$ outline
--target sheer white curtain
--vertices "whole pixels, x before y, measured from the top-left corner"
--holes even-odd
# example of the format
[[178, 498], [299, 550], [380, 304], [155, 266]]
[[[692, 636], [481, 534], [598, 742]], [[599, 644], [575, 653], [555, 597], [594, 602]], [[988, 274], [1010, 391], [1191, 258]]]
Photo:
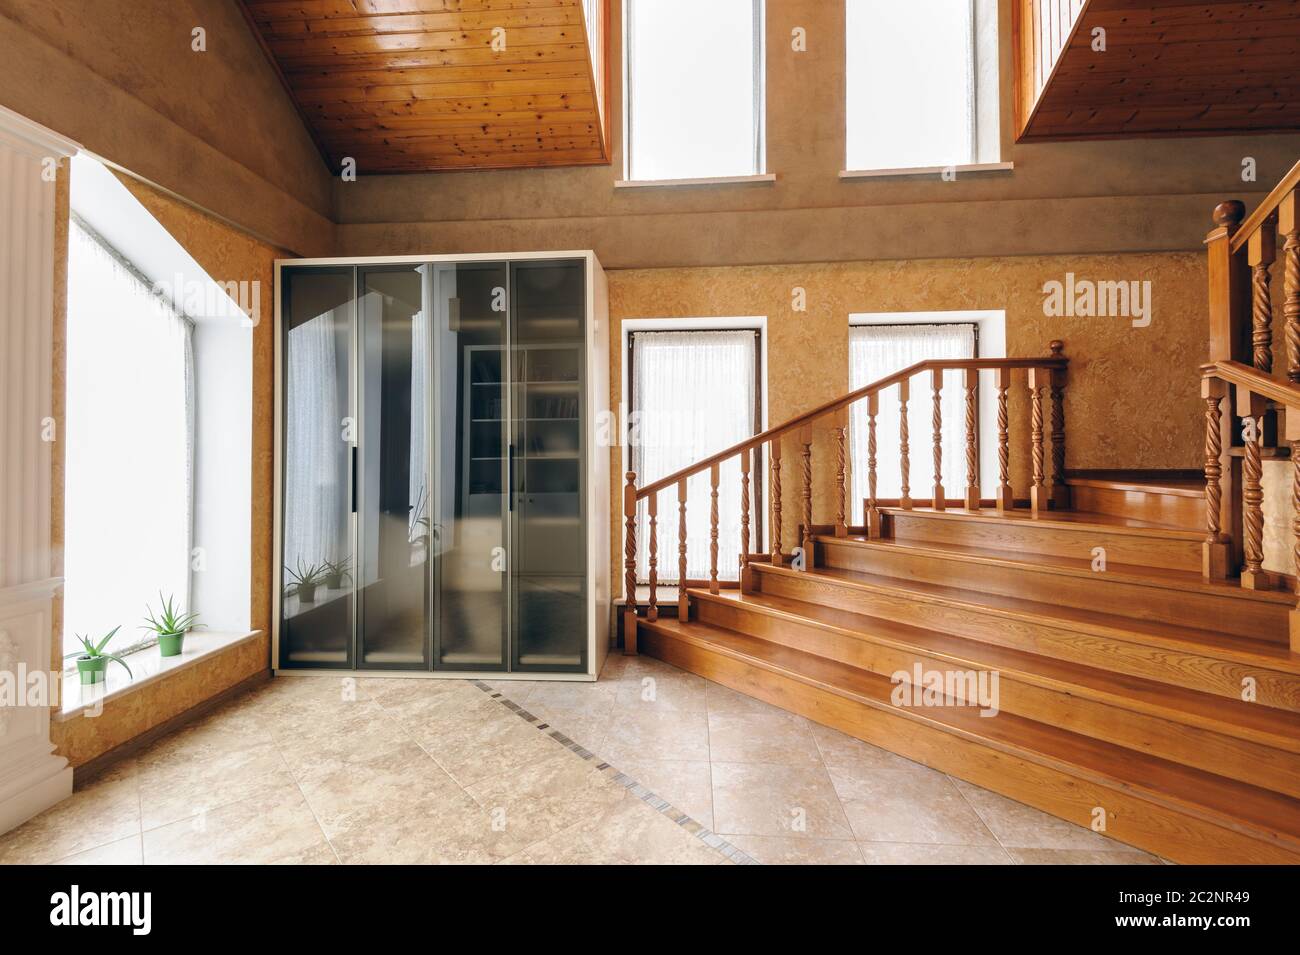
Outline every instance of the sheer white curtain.
[[[962, 359], [975, 357], [975, 327], [974, 323], [918, 325], [866, 325], [850, 327], [850, 390], [855, 390], [919, 362], [941, 358]], [[929, 372], [911, 378], [908, 405], [911, 498], [918, 500], [931, 496], [933, 484], [933, 387]], [[962, 497], [966, 483], [964, 377], [959, 369], [944, 372], [941, 406], [942, 475], [946, 497]], [[901, 469], [899, 459], [900, 412], [897, 386], [880, 393], [877, 420], [877, 497], [898, 498], [901, 494]], [[851, 406], [852, 508], [855, 524], [862, 521], [862, 502], [868, 493], [868, 417], [865, 399]]]
[[139, 624], [147, 603], [156, 606], [160, 590], [189, 607], [192, 522], [193, 403], [192, 326], [74, 220], [70, 228], [67, 339], [64, 653], [74, 650], [74, 633], [101, 635], [120, 624], [122, 629], [112, 646], [122, 650], [141, 639]]
[[289, 330], [286, 354], [286, 390], [284, 444], [285, 493], [284, 562], [288, 569], [295, 572], [299, 565], [314, 565], [326, 560], [336, 561], [350, 552], [344, 537], [346, 526], [342, 519], [346, 487], [340, 465], [342, 453], [346, 451], [342, 433], [343, 421], [338, 396], [337, 330], [333, 312], [325, 312]]
[[[641, 487], [755, 434], [755, 377], [757, 342], [754, 330], [727, 331], [638, 332], [633, 335], [632, 460]], [[740, 471], [738, 458], [721, 465], [719, 480], [719, 577], [735, 579], [739, 574]], [[690, 579], [705, 579], [709, 575], [711, 491], [708, 471], [687, 481], [687, 574]], [[658, 577], [662, 582], [678, 580], [678, 513], [677, 490], [674, 485], [657, 496]], [[644, 581], [648, 573], [648, 517], [644, 501], [638, 511], [638, 577]], [[751, 512], [751, 535], [758, 522], [757, 509]]]

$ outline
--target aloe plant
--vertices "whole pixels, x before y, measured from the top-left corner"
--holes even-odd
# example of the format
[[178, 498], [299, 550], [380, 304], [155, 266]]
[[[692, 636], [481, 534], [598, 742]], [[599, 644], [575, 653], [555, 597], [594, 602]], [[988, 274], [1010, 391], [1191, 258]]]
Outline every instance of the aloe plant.
[[344, 580], [350, 577], [350, 558], [346, 556], [337, 561], [325, 560], [321, 566], [321, 578], [328, 589], [336, 590], [341, 588]]
[[285, 568], [292, 581], [291, 587], [298, 597], [301, 603], [307, 604], [314, 601], [316, 588], [324, 581], [327, 573], [325, 564], [315, 563], [305, 563], [299, 558], [295, 569]]
[[65, 655], [64, 659], [74, 658], [95, 660], [101, 658], [117, 662], [122, 665], [129, 675], [134, 676], [129, 666], [120, 655], [106, 652], [104, 648], [120, 630], [120, 625], [111, 630], [97, 643], [93, 641], [87, 636], [79, 634], [73, 634], [81, 643], [84, 649]]
[[180, 610], [176, 607], [172, 595], [164, 598], [160, 590], [159, 595], [160, 607], [156, 615], [150, 607], [146, 606], [146, 614], [141, 629], [152, 631], [160, 636], [183, 634], [195, 626], [199, 614]]

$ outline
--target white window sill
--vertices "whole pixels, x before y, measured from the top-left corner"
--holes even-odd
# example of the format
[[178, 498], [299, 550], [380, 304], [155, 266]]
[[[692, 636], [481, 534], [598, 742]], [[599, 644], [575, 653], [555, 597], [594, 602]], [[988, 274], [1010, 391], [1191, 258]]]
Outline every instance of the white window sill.
[[840, 180], [855, 180], [881, 178], [928, 178], [939, 177], [951, 169], [959, 179], [963, 174], [976, 173], [1009, 172], [1014, 169], [1014, 163], [1010, 162], [964, 164], [953, 166], [942, 166], [865, 170], [844, 170], [839, 173]]
[[628, 189], [723, 186], [736, 185], [759, 185], [776, 183], [777, 175], [769, 173], [757, 175], [656, 180], [619, 180], [614, 183], [615, 190]]
[[199, 630], [186, 634], [182, 655], [162, 658], [156, 646], [129, 655], [125, 658], [132, 671], [130, 675], [117, 662], [109, 661], [105, 683], [81, 685], [76, 667], [63, 673], [59, 709], [52, 714], [54, 722], [63, 722], [83, 715], [96, 716], [104, 704], [132, 693], [179, 670], [184, 669], [216, 654], [259, 637], [262, 631], [240, 632], [218, 632]]

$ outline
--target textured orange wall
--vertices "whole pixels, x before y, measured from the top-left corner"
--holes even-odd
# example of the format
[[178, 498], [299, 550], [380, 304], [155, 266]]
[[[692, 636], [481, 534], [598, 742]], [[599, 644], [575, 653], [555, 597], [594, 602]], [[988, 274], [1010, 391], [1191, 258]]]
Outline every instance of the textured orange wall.
[[[1202, 464], [1198, 366], [1206, 360], [1208, 325], [1204, 255], [1193, 253], [1137, 254], [1049, 256], [609, 271], [611, 405], [616, 411], [620, 400], [623, 355], [620, 329], [623, 319], [766, 315], [768, 322], [768, 422], [774, 425], [848, 392], [848, 315], [855, 312], [1005, 310], [1008, 356], [1046, 356], [1050, 339], [1063, 339], [1070, 364], [1066, 396], [1068, 468], [1196, 468]], [[1125, 318], [1048, 318], [1043, 311], [1043, 283], [1063, 279], [1067, 271], [1082, 279], [1151, 281], [1152, 317], [1150, 327], [1136, 328]], [[1023, 373], [1018, 373], [1010, 410], [1016, 433], [1012, 443], [1013, 485], [1027, 495], [1028, 453]], [[832, 513], [833, 476], [826, 463], [834, 458], [829, 434], [819, 432], [814, 443], [814, 521], [827, 521]], [[782, 482], [786, 502], [783, 540], [792, 541], [797, 517], [790, 502], [799, 485], [794, 446], [786, 447]], [[929, 435], [912, 436], [914, 487], [928, 487]], [[621, 488], [610, 500], [616, 530], [611, 541], [615, 579], [621, 581], [622, 527]], [[793, 288], [806, 289], [807, 312], [792, 311]], [[613, 473], [623, 474], [621, 452], [614, 450]]]

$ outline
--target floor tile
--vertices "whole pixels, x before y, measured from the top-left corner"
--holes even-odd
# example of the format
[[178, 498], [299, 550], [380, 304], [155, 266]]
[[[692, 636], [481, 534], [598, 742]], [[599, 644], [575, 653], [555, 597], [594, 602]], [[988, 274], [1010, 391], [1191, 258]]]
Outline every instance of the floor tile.
[[685, 712], [705, 712], [707, 708], [706, 695], [707, 681], [697, 675], [680, 672], [652, 673], [648, 672], [618, 681], [616, 702], [618, 706], [639, 709], [656, 709]]
[[1110, 851], [1138, 851], [1095, 832], [961, 780], [954, 780], [955, 786], [980, 816], [1002, 845], [1008, 848], [1072, 849]]
[[1030, 865], [1159, 865], [1163, 862], [1157, 857], [1125, 846], [1123, 851], [1052, 849], [1019, 848], [1011, 847], [1006, 850], [1016, 863]]
[[142, 828], [148, 830], [263, 793], [268, 790], [292, 784], [293, 780], [277, 746], [268, 740], [259, 744], [231, 751], [200, 752], [184, 755], [170, 750], [166, 759], [156, 762], [148, 750], [139, 757], [139, 781]]
[[997, 845], [993, 835], [947, 777], [939, 773], [920, 775], [909, 770], [876, 770], [866, 773], [832, 767], [829, 772], [856, 837], [863, 842], [892, 842], [961, 845]]
[[494, 709], [468, 720], [427, 724], [414, 731], [415, 739], [462, 787], [504, 773], [513, 772], [562, 750], [560, 744], [524, 720], [497, 704]]
[[791, 836], [766, 836], [721, 834], [723, 838], [760, 863], [767, 865], [861, 865], [863, 861], [858, 845], [850, 840], [807, 838]]
[[625, 759], [665, 759], [700, 760], [709, 758], [709, 729], [706, 714], [699, 712], [680, 712], [656, 710], [622, 709], [611, 721], [604, 738], [599, 744], [601, 756], [615, 765]]
[[823, 763], [807, 721], [802, 719], [792, 720], [786, 717], [732, 712], [710, 712], [708, 717], [710, 754], [712, 759], [719, 762], [748, 763], [772, 763], [784, 765], [811, 766], [821, 767]]
[[598, 815], [527, 849], [526, 857], [537, 864], [634, 864], [675, 865], [692, 864], [715, 865], [724, 857], [681, 826], [639, 799], [630, 797]]
[[141, 835], [136, 834], [105, 845], [85, 850], [58, 860], [57, 864], [64, 865], [142, 865], [143, 859]]
[[614, 767], [710, 830], [714, 827], [712, 800], [711, 764], [706, 760], [674, 760], [624, 759]]
[[140, 833], [140, 799], [138, 771], [134, 760], [127, 760], [74, 792], [71, 796], [20, 826], [0, 836], [0, 864], [46, 864], [85, 850], [107, 845]]
[[875, 842], [858, 844], [866, 864], [874, 865], [1011, 865], [1012, 860], [1004, 849], [995, 845], [974, 846]]
[[714, 762], [712, 766], [714, 822], [716, 831], [722, 834], [789, 836], [834, 839], [852, 839], [853, 835], [826, 770], [819, 766], [814, 767]]
[[322, 849], [328, 848], [325, 837], [297, 786], [286, 786], [260, 795], [154, 829], [145, 831], [143, 852], [145, 864], [296, 864], [306, 861], [320, 861]]

